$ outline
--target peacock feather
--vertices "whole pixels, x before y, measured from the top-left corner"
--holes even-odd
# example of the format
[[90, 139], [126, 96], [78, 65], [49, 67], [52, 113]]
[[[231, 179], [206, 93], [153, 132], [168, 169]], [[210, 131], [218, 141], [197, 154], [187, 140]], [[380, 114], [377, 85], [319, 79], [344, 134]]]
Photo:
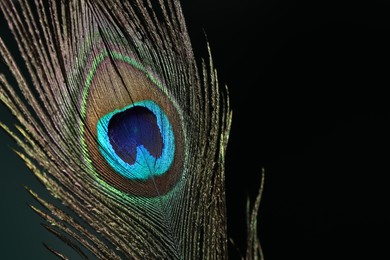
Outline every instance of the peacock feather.
[[[1, 13], [12, 35], [12, 40], [0, 37], [0, 55], [8, 71], [0, 74], [0, 99], [19, 121], [15, 128], [1, 123], [1, 127], [12, 136], [21, 149], [17, 153], [53, 196], [61, 201], [75, 216], [43, 199], [32, 190], [28, 190], [44, 208], [31, 207], [51, 225], [46, 227], [68, 244], [83, 258], [86, 251], [100, 259], [227, 259], [227, 245], [224, 176], [224, 162], [231, 120], [227, 89], [219, 87], [216, 71], [211, 58], [202, 61], [195, 59], [179, 2], [175, 0], [94, 1], [90, 0], [51, 1], [6, 0], [0, 2]], [[247, 258], [255, 258], [261, 253], [256, 234], [256, 217], [260, 196], [250, 215]], [[66, 257], [50, 247], [51, 252], [62, 258]], [[23, 58], [23, 65], [16, 61]]]

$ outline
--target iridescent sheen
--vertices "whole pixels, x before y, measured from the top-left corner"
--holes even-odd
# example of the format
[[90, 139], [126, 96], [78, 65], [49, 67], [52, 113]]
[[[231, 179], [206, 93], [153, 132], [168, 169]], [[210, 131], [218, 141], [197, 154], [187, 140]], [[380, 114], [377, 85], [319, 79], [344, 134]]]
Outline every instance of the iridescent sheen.
[[97, 125], [97, 129], [99, 148], [100, 152], [109, 164], [116, 172], [129, 179], [142, 180], [146, 180], [155, 176], [161, 176], [169, 169], [174, 159], [175, 143], [172, 127], [166, 115], [156, 103], [150, 100], [144, 100], [127, 106], [122, 109], [113, 111], [100, 118]]

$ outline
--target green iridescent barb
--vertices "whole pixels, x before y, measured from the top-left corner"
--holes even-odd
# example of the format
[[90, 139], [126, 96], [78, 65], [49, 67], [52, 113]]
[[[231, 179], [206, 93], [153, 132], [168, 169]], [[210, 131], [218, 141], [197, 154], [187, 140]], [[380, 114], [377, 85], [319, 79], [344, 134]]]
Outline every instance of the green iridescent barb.
[[[0, 71], [0, 98], [20, 123], [15, 131], [0, 123], [1, 127], [13, 137], [22, 150], [19, 154], [26, 164], [51, 193], [71, 210], [71, 215], [43, 200], [35, 192], [29, 191], [46, 209], [32, 208], [50, 224], [47, 228], [70, 246], [84, 259], [88, 253], [100, 259], [227, 259], [228, 248], [224, 176], [224, 162], [231, 121], [231, 115], [226, 88], [220, 88], [211, 58], [207, 63], [195, 60], [179, 0], [139, 1], [105, 0], [101, 1], [83, 0], [58, 1], [2, 0], [0, 4], [0, 13], [12, 36], [12, 42], [1, 33], [0, 50], [2, 61], [8, 68], [8, 74]], [[256, 259], [262, 255], [256, 232], [256, 220], [259, 197], [248, 220], [248, 242], [247, 259]], [[49, 250], [62, 259], [66, 256], [48, 246]], [[16, 61], [21, 59], [25, 62], [21, 66]]]

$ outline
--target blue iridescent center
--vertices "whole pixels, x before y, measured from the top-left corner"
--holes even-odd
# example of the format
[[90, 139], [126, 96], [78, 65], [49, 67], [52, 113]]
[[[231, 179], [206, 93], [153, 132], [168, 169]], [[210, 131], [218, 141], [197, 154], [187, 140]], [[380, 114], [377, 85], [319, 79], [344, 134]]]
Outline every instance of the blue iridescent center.
[[154, 176], [160, 176], [167, 172], [173, 162], [175, 147], [174, 136], [172, 127], [166, 115], [156, 103], [150, 100], [145, 100], [134, 103], [119, 110], [113, 111], [101, 117], [97, 124], [97, 131], [99, 150], [111, 167], [125, 178], [139, 180], [146, 180]]

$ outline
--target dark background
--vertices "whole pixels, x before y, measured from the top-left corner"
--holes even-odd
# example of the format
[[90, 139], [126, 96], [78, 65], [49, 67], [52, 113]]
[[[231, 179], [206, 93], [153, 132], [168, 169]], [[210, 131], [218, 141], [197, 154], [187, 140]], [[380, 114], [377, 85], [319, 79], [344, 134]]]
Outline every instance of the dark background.
[[[387, 177], [389, 173], [390, 126], [389, 105], [387, 90], [389, 86], [390, 4], [386, 1], [340, 1], [216, 0], [183, 0], [182, 5], [196, 54], [204, 54], [205, 39], [203, 29], [207, 35], [221, 82], [228, 84], [233, 112], [233, 122], [226, 163], [226, 187], [229, 236], [234, 240], [238, 249], [230, 247], [231, 259], [239, 259], [238, 250], [245, 253], [245, 205], [247, 196], [253, 200], [259, 187], [261, 168], [265, 167], [265, 188], [259, 216], [259, 234], [266, 260], [283, 259], [389, 259], [386, 225], [389, 221], [388, 207], [389, 191]], [[61, 251], [67, 249], [40, 226], [40, 218], [28, 208], [27, 203], [35, 203], [23, 189], [24, 183], [41, 193], [45, 192], [9, 147], [14, 145], [5, 134], [1, 134], [0, 169], [2, 180], [1, 197], [1, 259], [54, 259], [40, 243], [46, 242]], [[10, 118], [1, 106], [0, 120], [9, 122]]]

